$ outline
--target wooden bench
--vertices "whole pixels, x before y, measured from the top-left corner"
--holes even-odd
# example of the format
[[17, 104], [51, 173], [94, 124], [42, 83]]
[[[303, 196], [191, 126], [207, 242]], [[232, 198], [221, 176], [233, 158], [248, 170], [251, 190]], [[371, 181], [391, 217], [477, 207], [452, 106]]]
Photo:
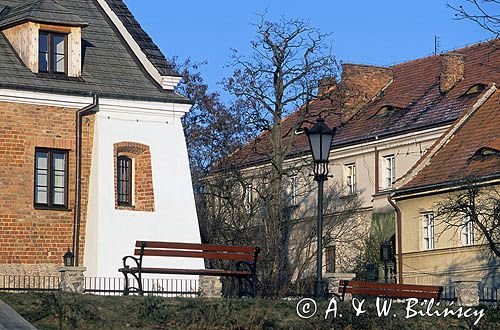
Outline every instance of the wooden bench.
[[[257, 280], [256, 271], [257, 259], [261, 248], [248, 246], [234, 246], [207, 244], [181, 243], [170, 242], [136, 241], [135, 247], [134, 256], [127, 256], [123, 258], [123, 267], [118, 270], [124, 274], [125, 282], [124, 295], [128, 295], [131, 291], [136, 292], [140, 295], [144, 294], [142, 283], [142, 274], [168, 274], [191, 275], [218, 276], [225, 276], [238, 278], [239, 286], [239, 296], [243, 295], [243, 280], [245, 280], [250, 284], [252, 297], [256, 297], [256, 284]], [[144, 256], [198, 258], [236, 261], [235, 270], [215, 269], [193, 269], [163, 268], [143, 267]], [[129, 287], [129, 274], [137, 280], [138, 287]], [[135, 263], [132, 267], [126, 263], [130, 260]]]
[[443, 288], [442, 286], [412, 285], [406, 284], [379, 283], [373, 282], [351, 281], [341, 280], [339, 283], [339, 287], [338, 291], [341, 300], [344, 300], [345, 294], [348, 293], [355, 295], [366, 296], [373, 296], [391, 298], [406, 298], [429, 299], [433, 298], [437, 301], [441, 299]]

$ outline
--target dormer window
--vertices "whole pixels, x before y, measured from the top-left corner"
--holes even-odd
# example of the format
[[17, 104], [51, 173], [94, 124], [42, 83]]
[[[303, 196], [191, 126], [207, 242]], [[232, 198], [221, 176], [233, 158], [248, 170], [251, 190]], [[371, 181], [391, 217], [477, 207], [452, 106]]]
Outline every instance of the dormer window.
[[67, 60], [66, 56], [67, 44], [67, 37], [65, 34], [42, 31], [40, 31], [39, 36], [39, 72], [63, 74], [67, 73]]
[[74, 8], [68, 9], [55, 0], [34, 0], [17, 2], [17, 6], [9, 6], [0, 13], [0, 30], [9, 42], [23, 63], [34, 73], [48, 73], [54, 75], [64, 75], [70, 77], [81, 77], [82, 69], [82, 31], [88, 24], [78, 16]]
[[476, 94], [481, 92], [486, 89], [487, 86], [484, 84], [478, 83], [480, 84], [476, 84], [469, 88], [463, 95], [464, 96]]
[[402, 109], [391, 105], [385, 105], [380, 108], [379, 109], [372, 117], [379, 117], [387, 115], [395, 111], [400, 110]]

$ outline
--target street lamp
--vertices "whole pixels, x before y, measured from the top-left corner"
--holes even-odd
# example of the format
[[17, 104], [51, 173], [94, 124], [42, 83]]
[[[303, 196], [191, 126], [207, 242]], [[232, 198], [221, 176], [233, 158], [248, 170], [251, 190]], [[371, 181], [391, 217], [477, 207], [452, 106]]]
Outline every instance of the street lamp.
[[308, 139], [312, 153], [313, 159], [313, 168], [314, 180], [318, 182], [318, 204], [317, 227], [317, 261], [315, 295], [317, 298], [325, 296], [325, 292], [322, 274], [322, 256], [323, 216], [323, 191], [324, 183], [328, 178], [328, 168], [330, 148], [336, 128], [330, 129], [326, 124], [324, 119], [320, 117], [312, 128], [305, 128], [304, 131]]
[[64, 266], [66, 267], [70, 267], [74, 266], [74, 254], [70, 251], [69, 247], [67, 251], [64, 255], [63, 258], [64, 262]]

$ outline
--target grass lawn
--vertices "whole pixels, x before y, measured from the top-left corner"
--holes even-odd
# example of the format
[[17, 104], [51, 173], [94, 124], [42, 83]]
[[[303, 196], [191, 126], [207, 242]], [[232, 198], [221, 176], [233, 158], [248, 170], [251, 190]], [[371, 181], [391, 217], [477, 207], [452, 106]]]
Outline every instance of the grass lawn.
[[[437, 329], [500, 329], [500, 311], [482, 306], [474, 310], [485, 308], [483, 317], [476, 326], [471, 325], [477, 320], [476, 316], [458, 318], [451, 316], [445, 317], [430, 317], [418, 316], [406, 319], [406, 304], [402, 303], [394, 304], [388, 317], [378, 317], [374, 301], [366, 301], [362, 308], [367, 311], [358, 317], [350, 302], [339, 303], [336, 318], [330, 313], [328, 319], [324, 320], [328, 304], [326, 300], [318, 304], [316, 315], [308, 319], [299, 318], [296, 311], [297, 300], [231, 299], [203, 299], [144, 297], [110, 297], [56, 293], [1, 293], [0, 298], [40, 329], [184, 329], [295, 329], [299, 330], [312, 329]], [[453, 311], [459, 307], [452, 306]], [[425, 307], [419, 307], [425, 312]]]

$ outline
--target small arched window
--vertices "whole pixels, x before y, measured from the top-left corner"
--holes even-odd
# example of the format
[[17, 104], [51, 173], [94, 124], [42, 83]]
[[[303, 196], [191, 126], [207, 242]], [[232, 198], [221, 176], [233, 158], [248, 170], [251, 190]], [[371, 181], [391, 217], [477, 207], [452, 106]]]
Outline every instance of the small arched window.
[[117, 186], [118, 206], [132, 206], [132, 190], [133, 180], [132, 176], [133, 172], [132, 165], [132, 159], [128, 157], [124, 156], [118, 156], [117, 163]]

